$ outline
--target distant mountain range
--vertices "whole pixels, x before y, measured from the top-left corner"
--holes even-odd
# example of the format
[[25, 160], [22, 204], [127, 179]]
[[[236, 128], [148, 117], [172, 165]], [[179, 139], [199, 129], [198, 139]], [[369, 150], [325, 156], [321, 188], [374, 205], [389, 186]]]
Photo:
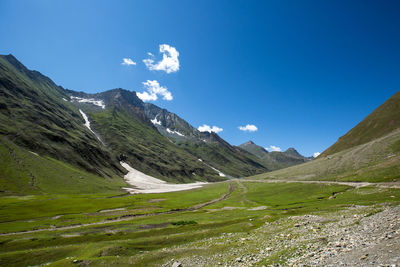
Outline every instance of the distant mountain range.
[[258, 157], [262, 161], [263, 165], [267, 167], [270, 170], [275, 170], [299, 164], [304, 163], [313, 159], [313, 157], [305, 157], [298, 153], [294, 148], [290, 148], [283, 152], [275, 151], [269, 152], [261, 146], [257, 145], [251, 141], [247, 142], [238, 146]]
[[[9, 185], [18, 181], [41, 180], [42, 187], [37, 182], [32, 186], [24, 185], [23, 190], [32, 191], [43, 190], [44, 185], [56, 181], [66, 185], [65, 177], [57, 174], [69, 166], [75, 170], [68, 179], [79, 184], [86, 182], [95, 187], [102, 187], [87, 180], [81, 171], [97, 175], [106, 179], [104, 183], [109, 183], [112, 188], [126, 171], [119, 165], [121, 160], [125, 161], [135, 168], [147, 174], [170, 182], [217, 181], [233, 177], [243, 177], [302, 163], [308, 160], [297, 153], [293, 148], [284, 152], [258, 153], [250, 145], [232, 146], [217, 134], [212, 132], [200, 132], [179, 116], [153, 104], [143, 102], [137, 97], [136, 92], [118, 88], [95, 94], [89, 94], [66, 89], [55, 84], [52, 80], [38, 72], [29, 70], [12, 55], [0, 56], [0, 152], [2, 159], [10, 161], [8, 165], [0, 165], [0, 180], [7, 176], [8, 182], [0, 182], [6, 190], [18, 190]], [[28, 167], [24, 165], [24, 156], [33, 154], [41, 155], [36, 159], [42, 162], [55, 159], [56, 165], [52, 166], [52, 172], [58, 175], [34, 175], [39, 171], [35, 165]], [[11, 165], [19, 166], [14, 171], [9, 169]], [[16, 155], [16, 151], [22, 152], [20, 159]]]

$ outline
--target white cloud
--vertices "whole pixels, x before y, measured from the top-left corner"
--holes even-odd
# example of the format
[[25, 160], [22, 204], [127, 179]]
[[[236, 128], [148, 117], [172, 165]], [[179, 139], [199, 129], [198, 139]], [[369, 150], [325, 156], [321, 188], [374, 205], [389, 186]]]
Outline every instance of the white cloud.
[[245, 131], [254, 132], [258, 130], [258, 128], [254, 125], [247, 124], [246, 126], [240, 126], [238, 127], [241, 131]]
[[167, 87], [160, 86], [160, 85], [157, 80], [150, 81], [152, 80], [146, 80], [148, 81], [142, 83], [147, 91], [140, 93], [138, 91], [137, 96], [143, 101], [154, 101], [158, 99], [158, 95], [162, 96], [164, 100], [168, 100], [169, 101], [173, 99], [172, 93], [168, 91]]
[[223, 129], [216, 126], [209, 127], [211, 126], [204, 124], [202, 125], [204, 126], [199, 126], [198, 129], [200, 132], [216, 132], [214, 133], [222, 132], [223, 130]]
[[314, 158], [318, 157], [321, 153], [319, 152], [315, 152], [313, 155]]
[[132, 59], [128, 58], [123, 58], [123, 62], [120, 64], [125, 65], [129, 65], [127, 66], [132, 65], [136, 65], [136, 61], [135, 63]]
[[[154, 59], [150, 58], [142, 60], [146, 66], [149, 70], [155, 70], [164, 71], [167, 73], [177, 72], [178, 71], [180, 66], [178, 58], [179, 56], [179, 52], [173, 47], [167, 44], [162, 44], [159, 46], [159, 50], [163, 55], [163, 59], [157, 63], [154, 63]], [[154, 57], [154, 55], [150, 53], [148, 53], [149, 56]]]
[[149, 52], [146, 54], [152, 57], [155, 57], [153, 56], [155, 55], [150, 52]]
[[281, 152], [281, 148], [273, 145], [269, 145], [271, 146], [264, 148], [270, 152], [275, 151]]

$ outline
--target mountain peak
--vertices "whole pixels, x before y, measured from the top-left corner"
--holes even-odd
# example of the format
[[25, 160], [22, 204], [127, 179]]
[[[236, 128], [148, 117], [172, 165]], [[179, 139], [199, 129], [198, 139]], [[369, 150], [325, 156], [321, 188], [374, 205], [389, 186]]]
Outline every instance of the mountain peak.
[[239, 146], [253, 145], [254, 145], [256, 144], [252, 141], [250, 140], [246, 142]]
[[287, 149], [284, 153], [292, 156], [298, 157], [302, 157], [300, 154], [295, 148], [291, 147]]

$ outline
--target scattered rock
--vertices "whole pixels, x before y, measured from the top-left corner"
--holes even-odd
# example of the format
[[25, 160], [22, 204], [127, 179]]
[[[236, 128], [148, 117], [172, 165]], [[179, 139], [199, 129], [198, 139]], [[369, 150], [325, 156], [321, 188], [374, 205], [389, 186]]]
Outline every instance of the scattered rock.
[[182, 267], [182, 264], [181, 263], [176, 261], [176, 263], [175, 261], [172, 265], [172, 267]]

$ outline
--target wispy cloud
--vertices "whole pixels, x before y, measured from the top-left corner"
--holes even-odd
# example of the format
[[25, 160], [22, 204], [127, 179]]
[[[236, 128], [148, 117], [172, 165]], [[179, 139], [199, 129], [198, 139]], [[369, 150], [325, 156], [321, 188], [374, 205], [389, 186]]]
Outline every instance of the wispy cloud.
[[258, 130], [258, 128], [254, 125], [248, 124], [245, 126], [239, 126], [238, 128], [242, 131], [254, 132]]
[[160, 86], [160, 85], [157, 80], [148, 80], [145, 82], [143, 82], [144, 87], [146, 91], [145, 91], [141, 93], [137, 92], [137, 96], [143, 101], [153, 101], [157, 100], [159, 95], [163, 97], [164, 100], [168, 100], [169, 101], [173, 99], [173, 97], [170, 91], [168, 91], [167, 87]]
[[135, 63], [131, 58], [123, 58], [123, 62], [120, 64], [125, 65], [129, 65], [127, 66], [132, 65], [136, 65], [136, 61]]
[[270, 152], [275, 151], [281, 152], [281, 148], [273, 145], [269, 145], [271, 146], [264, 148]]
[[199, 126], [198, 129], [200, 132], [216, 132], [214, 133], [222, 132], [223, 130], [223, 129], [216, 126], [209, 127], [211, 126], [204, 124], [202, 125], [204, 126]]
[[[155, 63], [154, 59], [150, 58], [142, 60], [146, 66], [149, 70], [153, 70], [164, 71], [167, 73], [177, 72], [179, 70], [180, 66], [178, 58], [179, 57], [179, 53], [176, 49], [176, 48], [171, 46], [167, 44], [162, 44], [159, 46], [159, 50], [163, 55], [163, 56], [162, 60], [156, 63]], [[148, 53], [149, 56], [154, 57], [154, 55], [149, 52]]]
[[321, 153], [319, 152], [315, 152], [313, 155], [314, 158], [318, 157]]

